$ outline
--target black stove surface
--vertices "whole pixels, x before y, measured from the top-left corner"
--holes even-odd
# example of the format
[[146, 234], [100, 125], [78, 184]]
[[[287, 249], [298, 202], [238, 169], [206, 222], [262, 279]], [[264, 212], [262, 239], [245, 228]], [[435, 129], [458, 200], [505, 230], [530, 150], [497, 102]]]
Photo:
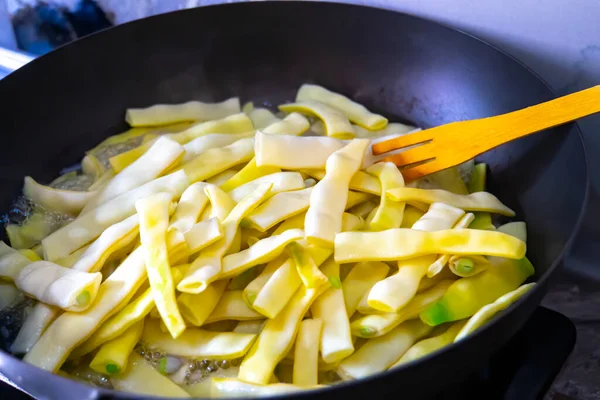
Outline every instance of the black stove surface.
[[[525, 400], [542, 399], [550, 387], [574, 347], [576, 336], [575, 326], [568, 318], [561, 314], [543, 307], [538, 307], [529, 321], [490, 361], [489, 365], [466, 382], [462, 382], [456, 386], [437, 396], [436, 399], [492, 399]], [[23, 400], [32, 400], [29, 396], [23, 394], [10, 386], [0, 382], [0, 399]]]

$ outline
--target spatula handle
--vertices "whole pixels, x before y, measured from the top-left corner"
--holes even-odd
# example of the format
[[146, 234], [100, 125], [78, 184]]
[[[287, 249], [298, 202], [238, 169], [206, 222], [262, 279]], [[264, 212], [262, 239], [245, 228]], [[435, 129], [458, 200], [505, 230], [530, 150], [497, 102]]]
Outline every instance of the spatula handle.
[[600, 112], [600, 85], [590, 88], [514, 112], [470, 122], [478, 126], [470, 127], [482, 132], [477, 141], [485, 148], [482, 152], [518, 138], [566, 123], [596, 113]]

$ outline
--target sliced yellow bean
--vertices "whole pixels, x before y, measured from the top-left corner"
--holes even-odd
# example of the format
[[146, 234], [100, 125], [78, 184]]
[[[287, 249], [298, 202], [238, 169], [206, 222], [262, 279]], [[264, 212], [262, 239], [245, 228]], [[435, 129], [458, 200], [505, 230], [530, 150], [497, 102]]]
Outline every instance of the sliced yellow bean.
[[208, 150], [228, 146], [239, 140], [254, 137], [256, 131], [250, 130], [252, 131], [233, 134], [217, 133], [208, 134], [197, 138], [183, 145], [184, 150], [185, 152], [182, 158], [181, 162], [185, 163]]
[[114, 339], [103, 344], [90, 363], [90, 368], [102, 374], [118, 374], [124, 372], [127, 366], [129, 357], [140, 338], [143, 330], [144, 325], [144, 321], [139, 321], [130, 327], [121, 335]]
[[485, 192], [478, 192], [466, 195], [461, 195], [442, 190], [433, 190], [410, 188], [405, 187], [391, 190], [385, 193], [393, 200], [403, 202], [414, 201], [429, 203], [439, 202], [469, 211], [483, 211], [495, 213], [508, 216], [515, 216], [514, 212], [503, 204], [492, 194]]
[[[406, 304], [417, 292], [421, 280], [426, 274], [431, 265], [437, 260], [434, 254], [398, 261], [398, 272], [374, 285], [368, 296], [367, 302], [370, 307], [383, 312], [396, 312]], [[452, 228], [465, 214], [463, 210], [441, 203], [435, 203], [430, 206], [429, 211], [413, 224], [412, 229], [431, 232]], [[469, 221], [463, 221], [463, 225], [468, 226]]]
[[290, 230], [285, 232], [280, 235], [274, 235], [258, 241], [257, 243], [245, 250], [225, 256], [222, 261], [222, 270], [219, 278], [229, 278], [239, 274], [254, 266], [268, 262], [278, 257], [284, 250], [287, 245], [294, 241], [304, 238], [304, 231], [299, 229], [297, 230]]
[[280, 222], [291, 217], [301, 213], [308, 209], [310, 200], [310, 196], [312, 192], [312, 188], [298, 190], [278, 193], [259, 206], [246, 219], [257, 229], [263, 233]]
[[208, 220], [202, 221], [192, 226], [193, 227], [184, 234], [185, 240], [189, 248], [190, 254], [193, 254], [214, 243], [223, 237], [224, 233], [218, 218], [214, 217]]
[[304, 229], [305, 211], [295, 216], [289, 218], [284, 221], [273, 231], [272, 235], [277, 235], [291, 229]]
[[[359, 192], [369, 193], [378, 196], [380, 196], [382, 192], [381, 185], [378, 179], [374, 176], [369, 173], [360, 170], [355, 173], [350, 181], [349, 186], [350, 190], [355, 190]], [[322, 180], [325, 176], [325, 171], [321, 169], [319, 170], [309, 169], [303, 170], [301, 171], [318, 180]]]
[[449, 269], [456, 275], [460, 277], [470, 277], [478, 274], [486, 270], [489, 265], [489, 261], [485, 257], [474, 255], [469, 256], [453, 256], [449, 258], [448, 265]]
[[44, 331], [61, 312], [59, 308], [38, 302], [28, 314], [15, 339], [10, 348], [11, 352], [15, 354], [24, 354], [28, 352], [38, 340]]
[[300, 277], [304, 285], [305, 286], [311, 288], [320, 286], [326, 282], [327, 278], [320, 270], [306, 248], [298, 242], [288, 243], [287, 250], [289, 257], [293, 262]]
[[[212, 184], [218, 186], [224, 183], [232, 177], [237, 174], [238, 171], [234, 169], [228, 169], [210, 178], [206, 179], [206, 183]], [[208, 210], [205, 209], [202, 215]]]
[[142, 337], [142, 341], [151, 347], [159, 349], [171, 355], [196, 358], [229, 359], [233, 359], [243, 356], [247, 353], [255, 339], [257, 335], [251, 334], [247, 334], [227, 332], [215, 332], [194, 328], [188, 328], [179, 338], [174, 339], [167, 333], [161, 331], [159, 325], [159, 321], [154, 320], [150, 320], [146, 322]]
[[245, 166], [226, 182], [220, 185], [221, 189], [227, 192], [231, 191], [236, 188], [242, 185], [264, 176], [276, 173], [281, 172], [280, 168], [264, 166], [258, 167], [256, 164], [256, 159], [254, 158], [245, 165]]
[[335, 258], [337, 262], [342, 263], [365, 261], [383, 261], [402, 260], [428, 254], [444, 254], [467, 255], [474, 254], [494, 256], [516, 259], [524, 257], [526, 249], [525, 243], [511, 236], [498, 232], [466, 229], [429, 232], [398, 228], [380, 232], [345, 232], [337, 234], [335, 240]]
[[182, 168], [188, 176], [191, 182], [196, 182], [205, 180], [236, 165], [250, 161], [254, 155], [254, 138], [246, 138], [236, 141], [230, 145], [218, 148], [213, 148], [205, 151], [194, 158], [183, 164]]
[[257, 131], [255, 138], [255, 145], [256, 161], [258, 166], [271, 167], [275, 167], [288, 170], [299, 170], [303, 169], [320, 170], [324, 170], [327, 158], [333, 153], [346, 145], [345, 141], [340, 140], [328, 137], [298, 137], [285, 135], [269, 134], [265, 132]]
[[253, 384], [232, 378], [212, 378], [212, 383], [210, 397], [216, 397], [220, 398], [225, 397], [249, 397], [274, 396], [285, 393], [294, 392], [313, 389], [317, 389], [324, 386], [302, 387], [291, 384], [276, 383], [268, 384]]
[[137, 236], [139, 232], [139, 219], [137, 215], [133, 215], [124, 220], [113, 225], [106, 229], [86, 250], [78, 259], [72, 267], [75, 270], [87, 272], [95, 272], [100, 271], [109, 257], [116, 252], [130, 245]]
[[256, 208], [268, 195], [272, 187], [272, 183], [264, 183], [240, 201], [223, 221], [222, 228], [224, 233], [224, 237], [203, 250], [198, 257], [193, 261], [187, 274], [177, 287], [178, 291], [196, 294], [202, 292], [212, 282], [217, 279], [223, 271], [222, 264], [222, 258], [233, 242], [238, 230], [238, 226], [242, 219]]
[[319, 349], [323, 324], [322, 320], [316, 319], [306, 319], [301, 322], [295, 344], [294, 354], [293, 375], [293, 384], [304, 387], [309, 386], [314, 386], [318, 384], [318, 369]]
[[258, 294], [264, 287], [269, 281], [274, 274], [282, 267], [284, 263], [288, 262], [288, 255], [284, 253], [275, 259], [269, 262], [259, 275], [248, 284], [243, 290], [244, 294], [244, 298], [248, 305], [252, 306]]
[[185, 320], [195, 326], [203, 326], [221, 298], [229, 282], [227, 279], [210, 283], [205, 290], [198, 294], [182, 293], [178, 296], [178, 304], [181, 312]]
[[402, 223], [400, 227], [403, 228], [410, 228], [424, 215], [426, 211], [423, 211], [411, 205], [407, 204], [404, 212], [403, 219]]
[[0, 311], [13, 305], [24, 299], [23, 295], [14, 285], [10, 283], [0, 282]]
[[498, 231], [515, 237], [519, 239], [524, 242], [527, 242], [527, 237], [526, 226], [525, 222], [511, 222], [501, 226], [497, 229]]
[[282, 192], [304, 189], [304, 181], [300, 173], [294, 172], [279, 172], [260, 177], [242, 185], [229, 192], [228, 193], [233, 200], [233, 201], [238, 202], [243, 198], [256, 189], [260, 185], [268, 183], [272, 185], [270, 196]]
[[219, 119], [241, 112], [239, 98], [235, 97], [219, 103], [205, 103], [198, 101], [191, 101], [179, 104], [159, 104], [144, 108], [127, 108], [125, 118], [131, 127], [148, 126], [165, 125], [185, 121], [198, 121]]
[[132, 354], [130, 365], [125, 374], [114, 380], [114, 385], [116, 389], [124, 392], [135, 393], [136, 395], [161, 396], [172, 398], [187, 398], [191, 397], [186, 391], [172, 381], [167, 377], [163, 375], [154, 368], [144, 359], [136, 354]]
[[[386, 196], [382, 196], [380, 202], [379, 206], [369, 225], [369, 229], [373, 231], [380, 231], [393, 228], [399, 228], [402, 222], [405, 207], [405, 203], [392, 201]], [[395, 164], [388, 162], [375, 164], [367, 169], [367, 172], [378, 177], [381, 184], [381, 189], [384, 194], [387, 190], [404, 187], [404, 179], [398, 168]]]
[[240, 366], [239, 379], [248, 382], [258, 384], [267, 384], [270, 380], [276, 366], [285, 356], [292, 347], [300, 322], [316, 298], [328, 288], [330, 284], [326, 284], [319, 288], [308, 288], [301, 286], [286, 306], [276, 317], [269, 319], [256, 341]]
[[[263, 327], [264, 327], [265, 321], [263, 318], [262, 320], [258, 320], [240, 321], [232, 331], [232, 332], [237, 333], [257, 334], [257, 335], [261, 332]], [[235, 375], [237, 376], [237, 372]]]
[[345, 207], [345, 211], [360, 204], [370, 200], [373, 199], [373, 196], [367, 193], [349, 190], [347, 195], [347, 199]]
[[178, 308], [175, 296], [175, 288], [168, 258], [166, 235], [169, 222], [169, 205], [172, 199], [171, 194], [159, 193], [137, 201], [136, 206], [140, 220], [140, 237], [149, 281], [156, 307], [169, 331], [174, 338], [178, 337], [185, 329], [185, 324]]
[[205, 192], [209, 199], [210, 203], [210, 218], [216, 217], [219, 221], [223, 222], [231, 212], [236, 205], [236, 202], [233, 201], [230, 196], [217, 186], [212, 184], [208, 184], [205, 189]]
[[443, 347], [452, 343], [459, 332], [467, 322], [465, 321], [460, 321], [452, 324], [447, 331], [437, 336], [435, 336], [418, 342], [408, 349], [400, 359], [389, 368], [391, 369], [423, 357], [440, 349]]
[[338, 368], [338, 372], [346, 379], [359, 379], [385, 371], [392, 365], [417, 341], [431, 332], [433, 328], [423, 323], [419, 320], [411, 320], [403, 323], [385, 335], [370, 339], [352, 355], [346, 359], [342, 361]]
[[296, 102], [311, 101], [317, 101], [333, 107], [346, 115], [351, 122], [370, 130], [378, 130], [384, 128], [387, 124], [387, 119], [380, 115], [372, 113], [365, 107], [340, 94], [330, 91], [318, 85], [304, 84], [299, 90], [296, 97]]
[[246, 112], [252, 121], [255, 128], [259, 130], [264, 128], [274, 123], [282, 121], [277, 117], [269, 110], [265, 108], [255, 108]]
[[353, 127], [357, 138], [366, 138], [373, 139], [382, 138], [386, 136], [392, 136], [404, 135], [416, 131], [421, 130], [413, 126], [402, 124], [403, 123], [388, 123], [384, 128], [380, 129], [372, 130], [366, 129], [359, 125], [354, 125]]
[[44, 303], [56, 306], [62, 309], [77, 312], [86, 310], [93, 302], [98, 292], [102, 277], [99, 272], [91, 273], [72, 270], [47, 261], [38, 261], [26, 265], [19, 273], [15, 280], [15, 284], [20, 290]]
[[370, 314], [355, 320], [351, 324], [352, 334], [359, 337], [368, 338], [376, 337], [384, 335], [406, 320], [418, 318], [420, 312], [442, 297], [453, 282], [452, 280], [446, 280], [440, 282], [434, 286], [416, 295], [401, 309], [396, 313]]
[[101, 284], [95, 301], [86, 311], [77, 313], [73, 312], [65, 312], [54, 321], [42, 335], [38, 341], [24, 357], [24, 361], [50, 371], [57, 371], [71, 351], [75, 347], [92, 334], [110, 315], [119, 311], [130, 299], [146, 278], [146, 274], [142, 249], [138, 248], [132, 252], [118, 268]]
[[33, 178], [27, 176], [24, 181], [23, 194], [34, 202], [49, 211], [54, 211], [75, 216], [79, 214], [86, 204], [98, 194], [93, 191], [74, 191], [57, 189], [37, 183]]
[[0, 241], [0, 277], [14, 281], [16, 279], [23, 268], [31, 263], [29, 259], [16, 250], [7, 245], [2, 241]]
[[310, 205], [306, 215], [305, 224], [306, 238], [312, 243], [325, 247], [333, 247], [335, 235], [341, 231], [342, 217], [348, 196], [348, 186], [352, 177], [360, 167], [369, 142], [363, 139], [351, 141], [347, 146], [332, 154], [327, 160], [326, 175], [313, 189], [310, 200]]
[[355, 264], [342, 282], [342, 287], [344, 295], [345, 307], [349, 317], [354, 314], [364, 295], [369, 293], [374, 285], [386, 277], [389, 271], [389, 266], [381, 262], [363, 262]]
[[182, 170], [171, 174], [154, 180], [121, 195], [86, 213], [81, 215], [76, 219], [43, 239], [42, 244], [46, 260], [53, 261], [65, 257], [93, 240], [112, 225], [121, 221], [130, 216], [135, 214], [135, 202], [140, 199], [159, 192], [167, 192], [177, 199], [189, 185], [188, 178]]
[[172, 217], [171, 216], [170, 226], [184, 234], [186, 234], [194, 225], [198, 220], [200, 215], [208, 203], [208, 198], [205, 192], [206, 183], [198, 182], [191, 185], [183, 192]]
[[[428, 268], [427, 272], [427, 276], [431, 278], [432, 277], [440, 273], [445, 265], [447, 264], [451, 256], [447, 254], [439, 256]], [[474, 214], [468, 213], [463, 216], [454, 226], [453, 229], [463, 229], [469, 227], [474, 218]]]
[[461, 340], [478, 329], [491, 319], [494, 315], [503, 311], [532, 289], [533, 289], [536, 283], [530, 283], [521, 286], [518, 288], [500, 297], [496, 301], [481, 308], [471, 317], [456, 336], [454, 342]]
[[367, 218], [370, 213], [377, 207], [378, 207], [378, 204], [372, 201], [368, 201], [355, 206], [348, 210], [348, 213], [363, 219]]
[[120, 195], [149, 182], [157, 178], [170, 168], [177, 164], [183, 155], [184, 150], [181, 145], [165, 136], [157, 139], [152, 146], [139, 158], [119, 173], [105, 185], [94, 198], [86, 204], [83, 210], [84, 213], [93, 209]]
[[348, 119], [343, 113], [332, 107], [320, 102], [312, 100], [298, 102], [280, 105], [279, 110], [286, 112], [296, 112], [320, 118], [324, 123], [327, 136], [342, 139], [352, 139], [355, 135], [352, 125]]
[[310, 124], [306, 118], [300, 114], [294, 112], [286, 116], [283, 120], [279, 121], [275, 121], [270, 124], [261, 130], [263, 132], [269, 134], [283, 135], [298, 136], [305, 132], [310, 128]]
[[333, 277], [333, 283], [337, 278], [337, 285], [332, 284], [331, 287], [315, 300], [311, 308], [313, 318], [319, 319], [323, 321], [323, 329], [321, 337], [320, 349], [323, 360], [327, 363], [336, 363], [347, 357], [354, 352], [354, 346], [350, 331], [350, 324], [344, 302], [344, 295], [339, 278], [339, 265], [331, 259], [323, 265], [322, 269], [324, 274], [329, 277]]
[[243, 298], [243, 294], [242, 290], [232, 290], [224, 292], [215, 308], [206, 320], [205, 323], [209, 323], [226, 320], [246, 321], [251, 320], [264, 319], [263, 315], [255, 311], [247, 305]]

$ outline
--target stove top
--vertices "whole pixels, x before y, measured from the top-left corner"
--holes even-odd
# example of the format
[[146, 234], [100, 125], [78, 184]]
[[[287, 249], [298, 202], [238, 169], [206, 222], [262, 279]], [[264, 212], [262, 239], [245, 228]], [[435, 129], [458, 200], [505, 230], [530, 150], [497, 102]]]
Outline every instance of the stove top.
[[[526, 400], [543, 399], [546, 393], [574, 347], [576, 336], [575, 326], [568, 318], [561, 314], [543, 307], [538, 307], [529, 321], [497, 354], [490, 359], [488, 366], [480, 371], [466, 382], [462, 382], [454, 387], [437, 396], [436, 399], [489, 399]], [[5, 384], [0, 383], [0, 399], [23, 400], [30, 400], [32, 398]]]

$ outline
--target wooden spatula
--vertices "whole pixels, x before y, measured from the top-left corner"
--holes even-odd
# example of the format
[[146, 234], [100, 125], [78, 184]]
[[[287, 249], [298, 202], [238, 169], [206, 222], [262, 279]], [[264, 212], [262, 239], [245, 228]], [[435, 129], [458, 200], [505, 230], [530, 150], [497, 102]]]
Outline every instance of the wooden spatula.
[[456, 122], [433, 128], [381, 142], [373, 145], [373, 153], [376, 155], [412, 146], [420, 145], [405, 151], [386, 157], [383, 161], [390, 161], [402, 168], [405, 179], [412, 180], [462, 163], [498, 146], [516, 139], [590, 115], [600, 112], [600, 85], [520, 110], [488, 118]]

